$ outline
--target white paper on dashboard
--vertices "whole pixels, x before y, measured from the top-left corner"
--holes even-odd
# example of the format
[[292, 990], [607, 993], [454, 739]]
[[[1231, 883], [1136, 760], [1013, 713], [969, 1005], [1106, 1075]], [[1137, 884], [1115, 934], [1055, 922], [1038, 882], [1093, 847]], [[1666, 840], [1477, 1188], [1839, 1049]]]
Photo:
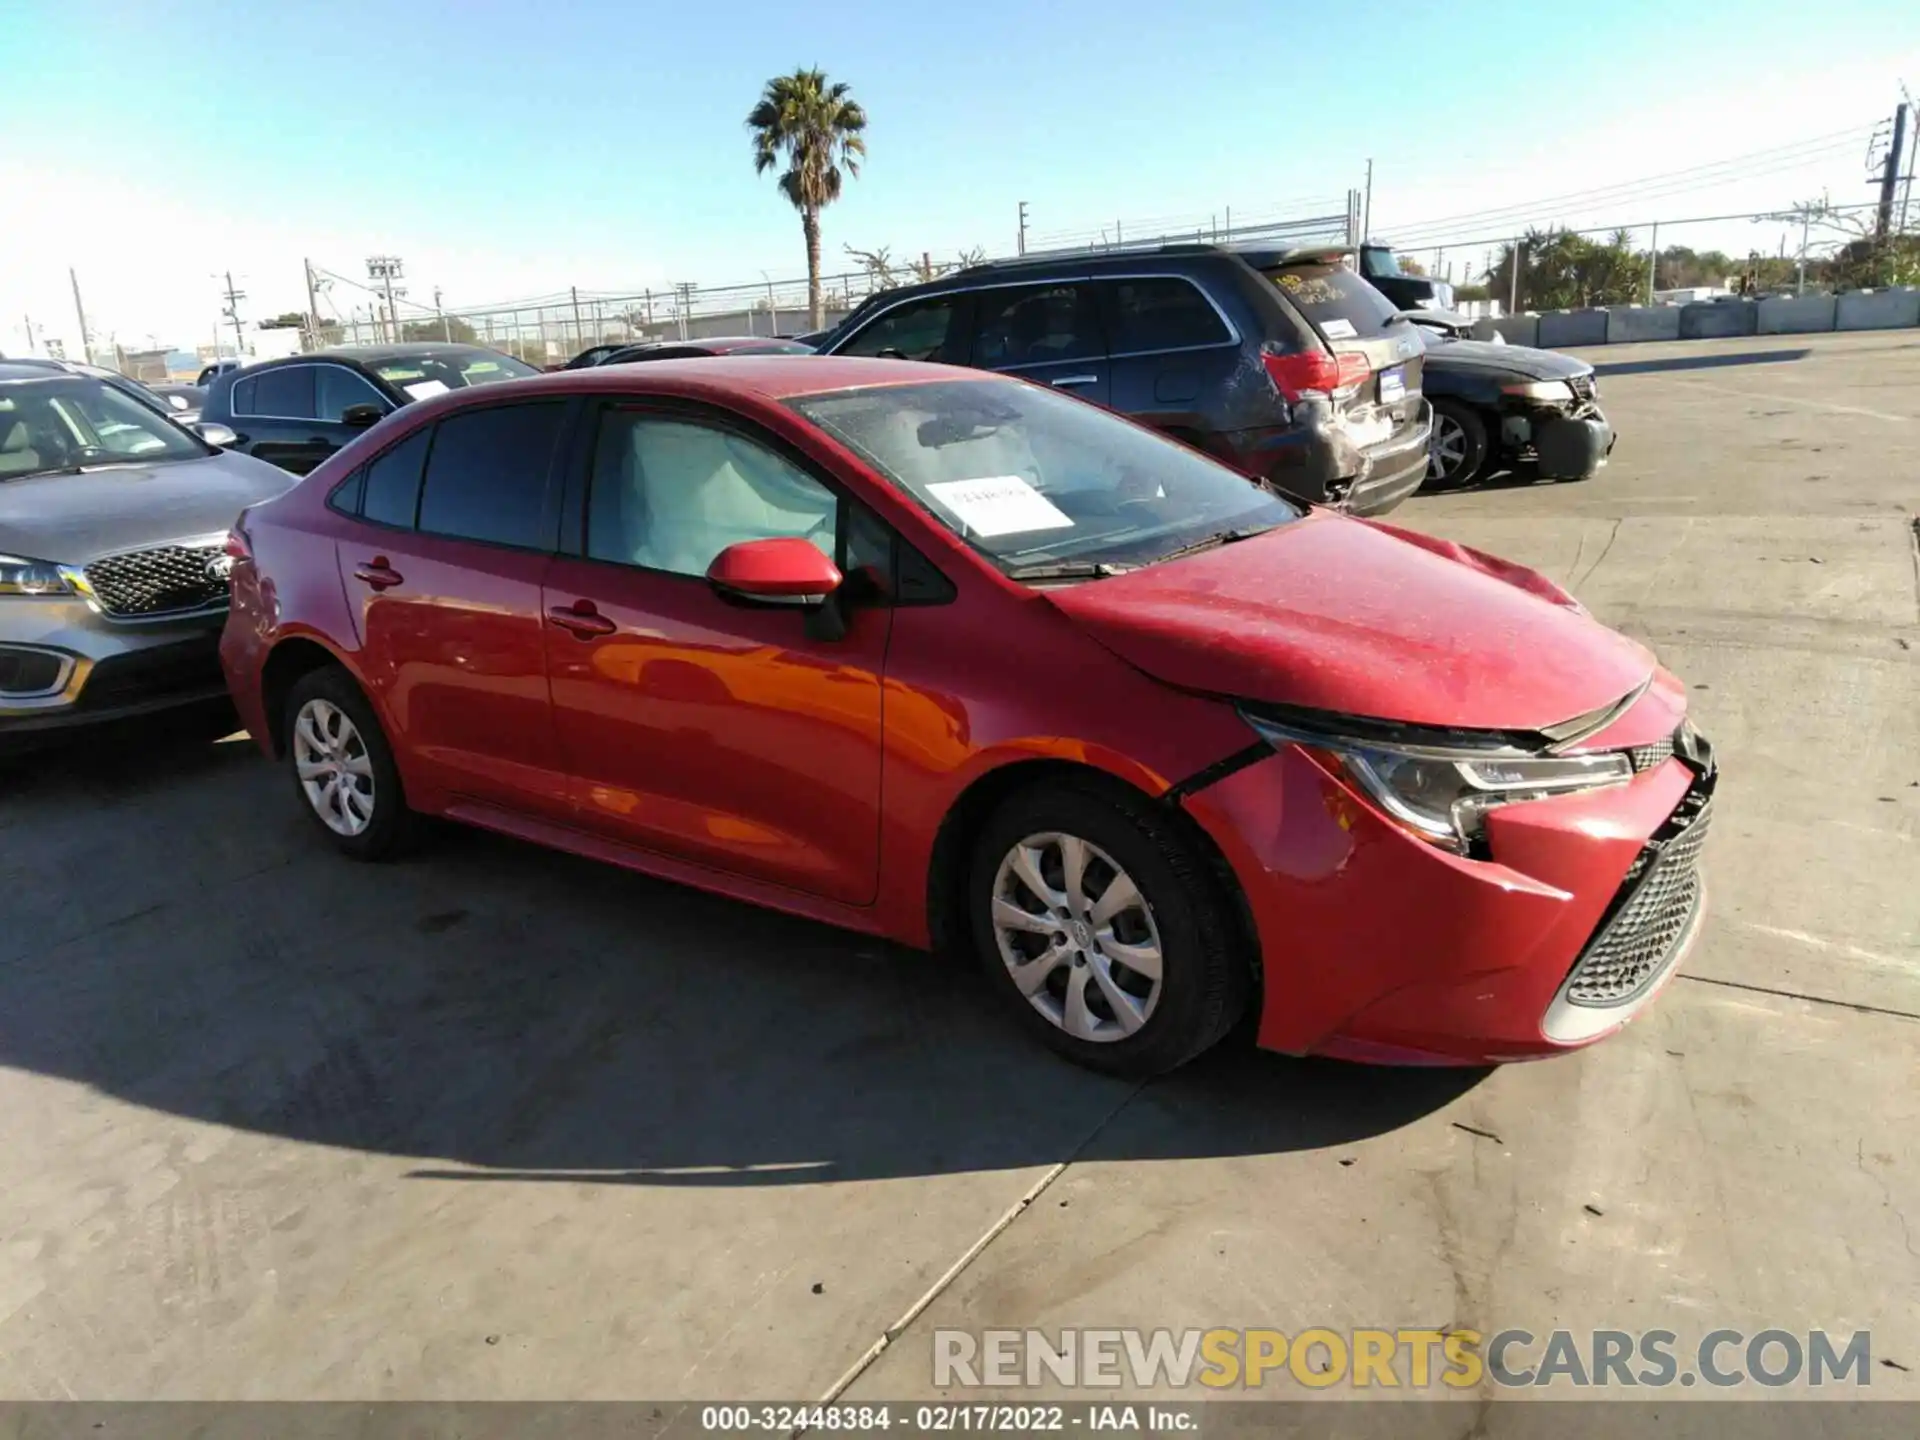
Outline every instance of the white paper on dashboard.
[[981, 537], [1071, 527], [1074, 522], [1021, 477], [1010, 475], [931, 483], [927, 488], [932, 497], [958, 517], [975, 534]]
[[437, 380], [425, 380], [405, 385], [402, 387], [412, 399], [425, 399], [448, 392], [449, 388], [444, 382]]
[[1333, 318], [1323, 322], [1321, 328], [1326, 337], [1330, 339], [1349, 339], [1356, 338], [1357, 334], [1355, 327], [1349, 320], [1342, 318]]

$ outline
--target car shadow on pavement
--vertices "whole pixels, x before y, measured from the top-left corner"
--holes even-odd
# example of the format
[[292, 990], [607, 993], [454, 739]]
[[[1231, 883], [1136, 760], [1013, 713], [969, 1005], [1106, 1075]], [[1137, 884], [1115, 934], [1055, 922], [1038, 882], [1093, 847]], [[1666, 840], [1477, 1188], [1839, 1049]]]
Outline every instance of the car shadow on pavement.
[[1804, 359], [1813, 352], [1806, 348], [1798, 348], [1695, 355], [1629, 361], [1599, 362], [1594, 363], [1594, 374], [1600, 378], [1630, 375], [1767, 364], [1790, 363]]
[[1081, 1156], [1123, 1161], [1262, 1154], [1352, 1143], [1405, 1125], [1463, 1095], [1484, 1070], [1381, 1070], [1272, 1056], [1235, 1043], [1142, 1088], [1067, 1065], [1023, 1034], [967, 965], [766, 912], [601, 865], [465, 829], [438, 827], [426, 852], [399, 865], [359, 865], [336, 856], [296, 807], [283, 775], [244, 743], [158, 751], [69, 753], [19, 787], [0, 780], [0, 876], [20, 921], [0, 928], [0, 1065], [66, 1079], [148, 1109], [295, 1141], [410, 1158], [409, 1176], [432, 1181], [514, 1180], [673, 1186], [791, 1185], [1031, 1167]]

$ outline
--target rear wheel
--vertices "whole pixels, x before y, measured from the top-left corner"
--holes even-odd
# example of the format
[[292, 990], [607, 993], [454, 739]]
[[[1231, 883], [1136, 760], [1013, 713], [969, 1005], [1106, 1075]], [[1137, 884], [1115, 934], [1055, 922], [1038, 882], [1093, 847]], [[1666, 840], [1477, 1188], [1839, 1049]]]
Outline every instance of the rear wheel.
[[1489, 446], [1485, 423], [1475, 411], [1452, 400], [1433, 401], [1433, 419], [1429, 445], [1429, 461], [1426, 485], [1437, 489], [1463, 486], [1473, 483], [1485, 469]]
[[304, 807], [339, 850], [356, 859], [380, 861], [401, 852], [413, 837], [415, 814], [408, 808], [392, 752], [370, 703], [347, 672], [330, 666], [307, 673], [296, 682], [288, 698], [285, 727], [287, 760]]
[[976, 947], [992, 982], [1030, 1031], [1056, 1051], [1088, 1067], [1131, 1077], [1149, 1076], [1177, 1067], [1219, 1041], [1240, 1018], [1251, 990], [1251, 977], [1226, 895], [1192, 844], [1148, 803], [1101, 786], [1052, 783], [1007, 800], [979, 836], [971, 868], [969, 902]]

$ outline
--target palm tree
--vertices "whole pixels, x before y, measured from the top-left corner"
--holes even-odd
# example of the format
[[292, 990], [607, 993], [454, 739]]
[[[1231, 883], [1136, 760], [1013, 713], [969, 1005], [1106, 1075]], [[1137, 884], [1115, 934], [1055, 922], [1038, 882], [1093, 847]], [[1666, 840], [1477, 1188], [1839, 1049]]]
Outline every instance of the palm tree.
[[822, 69], [803, 69], [770, 80], [746, 121], [752, 135], [756, 173], [764, 173], [784, 161], [788, 168], [778, 177], [779, 188], [801, 214], [807, 251], [811, 324], [816, 331], [824, 326], [820, 273], [821, 257], [820, 211], [842, 195], [842, 172], [857, 178], [866, 151], [862, 135], [868, 120], [862, 107], [850, 97], [847, 83], [830, 83]]

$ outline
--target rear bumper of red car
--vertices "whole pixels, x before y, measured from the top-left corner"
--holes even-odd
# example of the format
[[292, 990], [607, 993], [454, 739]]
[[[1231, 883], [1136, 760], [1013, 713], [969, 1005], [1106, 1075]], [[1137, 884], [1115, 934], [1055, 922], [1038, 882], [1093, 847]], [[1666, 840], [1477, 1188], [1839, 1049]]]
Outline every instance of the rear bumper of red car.
[[1187, 798], [1186, 807], [1213, 837], [1238, 877], [1257, 936], [1263, 973], [1258, 1042], [1279, 1051], [1396, 1064], [1478, 1064], [1547, 1056], [1583, 1046], [1614, 1032], [1646, 1008], [1677, 969], [1698, 933], [1705, 903], [1697, 865], [1710, 814], [1711, 781], [1677, 758], [1656, 764], [1622, 786], [1501, 807], [1487, 817], [1488, 860], [1457, 856], [1409, 835], [1353, 791], [1327, 763], [1290, 745]]

